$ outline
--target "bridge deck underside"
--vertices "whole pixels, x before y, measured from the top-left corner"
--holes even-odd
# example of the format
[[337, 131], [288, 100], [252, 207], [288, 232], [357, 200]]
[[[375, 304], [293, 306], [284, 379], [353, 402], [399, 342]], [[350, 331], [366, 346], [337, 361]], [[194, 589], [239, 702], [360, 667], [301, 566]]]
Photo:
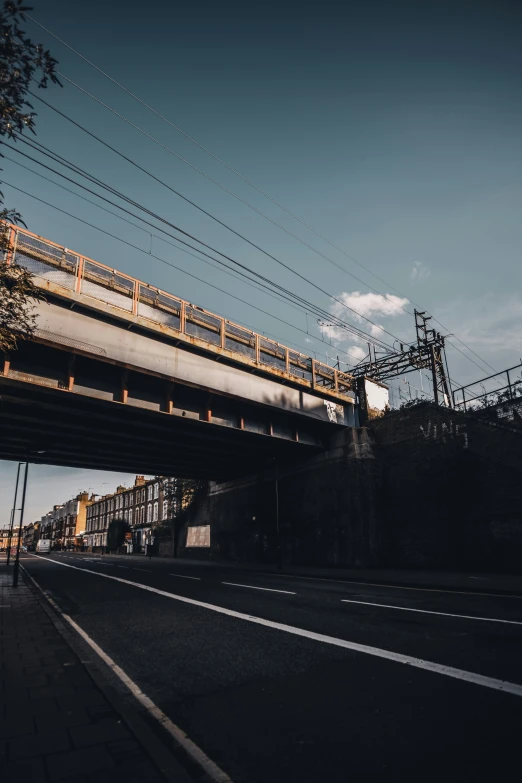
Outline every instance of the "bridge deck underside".
[[319, 447], [268, 435], [177, 416], [85, 396], [0, 376], [0, 459], [26, 461], [73, 467], [224, 480], [273, 466], [275, 458], [278, 462], [297, 461], [317, 452]]

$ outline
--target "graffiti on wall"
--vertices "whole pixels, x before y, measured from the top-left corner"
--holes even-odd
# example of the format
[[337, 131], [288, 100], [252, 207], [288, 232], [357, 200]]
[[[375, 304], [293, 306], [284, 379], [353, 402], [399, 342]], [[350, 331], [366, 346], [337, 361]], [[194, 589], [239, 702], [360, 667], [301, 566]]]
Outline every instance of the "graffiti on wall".
[[468, 435], [466, 431], [465, 425], [454, 423], [451, 419], [448, 424], [445, 422], [434, 424], [429, 419], [427, 426], [420, 425], [420, 429], [425, 440], [441, 441], [445, 443], [449, 440], [461, 439], [463, 448], [468, 449]]

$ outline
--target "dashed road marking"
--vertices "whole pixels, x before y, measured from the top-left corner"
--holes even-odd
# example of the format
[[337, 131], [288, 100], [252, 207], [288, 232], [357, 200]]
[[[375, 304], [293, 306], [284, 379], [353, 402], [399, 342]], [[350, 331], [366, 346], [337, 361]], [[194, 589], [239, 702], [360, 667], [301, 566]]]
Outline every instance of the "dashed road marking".
[[269, 588], [261, 587], [243, 584], [226, 582], [222, 582], [222, 584], [226, 585], [252, 589], [272, 592], [289, 594], [292, 595], [296, 595], [296, 593], [291, 591]]
[[384, 649], [342, 639], [318, 633], [233, 610], [217, 605], [171, 593], [154, 587], [111, 575], [105, 574], [36, 555], [34, 557], [85, 573], [89, 573], [99, 578], [105, 578], [187, 604], [195, 606], [250, 623], [285, 632], [292, 635], [402, 664], [480, 686], [522, 697], [522, 684], [505, 681], [468, 671]]
[[350, 599], [342, 599], [342, 603], [350, 603], [383, 608], [428, 614], [465, 619], [509, 624], [522, 625], [522, 622], [518, 621], [508, 620], [496, 618], [488, 618], [484, 617], [463, 615], [436, 611], [390, 605], [386, 605]]

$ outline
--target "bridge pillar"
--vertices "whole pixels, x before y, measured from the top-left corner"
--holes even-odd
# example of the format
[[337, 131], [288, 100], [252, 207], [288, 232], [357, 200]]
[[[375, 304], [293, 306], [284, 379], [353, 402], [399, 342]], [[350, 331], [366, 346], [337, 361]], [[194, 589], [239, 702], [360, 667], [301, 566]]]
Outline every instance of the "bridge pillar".
[[234, 481], [210, 484], [208, 494], [197, 503], [184, 527], [210, 525], [210, 547], [206, 549], [186, 547], [186, 529], [180, 533], [180, 556], [187, 557], [256, 562], [276, 565], [278, 543], [281, 547], [283, 564], [303, 564], [364, 567], [376, 564], [378, 551], [377, 531], [380, 473], [379, 463], [375, 457], [371, 432], [365, 428], [350, 428], [336, 434], [328, 449], [320, 454], [290, 465], [270, 463], [263, 471]]

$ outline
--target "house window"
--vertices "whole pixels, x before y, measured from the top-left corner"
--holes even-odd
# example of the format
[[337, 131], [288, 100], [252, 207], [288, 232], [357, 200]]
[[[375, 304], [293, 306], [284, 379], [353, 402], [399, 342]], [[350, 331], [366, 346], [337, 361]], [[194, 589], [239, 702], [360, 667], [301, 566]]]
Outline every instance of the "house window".
[[163, 501], [162, 514], [162, 519], [165, 520], [167, 519], [168, 513], [168, 501], [164, 500], [166, 501]]
[[141, 524], [144, 524], [145, 520], [145, 507], [143, 506], [141, 506], [140, 519]]
[[128, 513], [128, 521], [131, 526], [133, 522], [133, 509], [131, 508], [129, 508]]
[[159, 521], [158, 520], [158, 502], [156, 501], [153, 506], [153, 517], [152, 521], [155, 522]]
[[156, 483], [154, 485], [154, 498], [157, 499], [159, 495], [159, 485], [160, 484]]
[[148, 485], [147, 490], [147, 499], [150, 500], [152, 499], [152, 495], [153, 489], [152, 485]]
[[148, 504], [147, 509], [147, 523], [149, 523], [150, 524], [152, 520], [152, 505], [150, 504]]

